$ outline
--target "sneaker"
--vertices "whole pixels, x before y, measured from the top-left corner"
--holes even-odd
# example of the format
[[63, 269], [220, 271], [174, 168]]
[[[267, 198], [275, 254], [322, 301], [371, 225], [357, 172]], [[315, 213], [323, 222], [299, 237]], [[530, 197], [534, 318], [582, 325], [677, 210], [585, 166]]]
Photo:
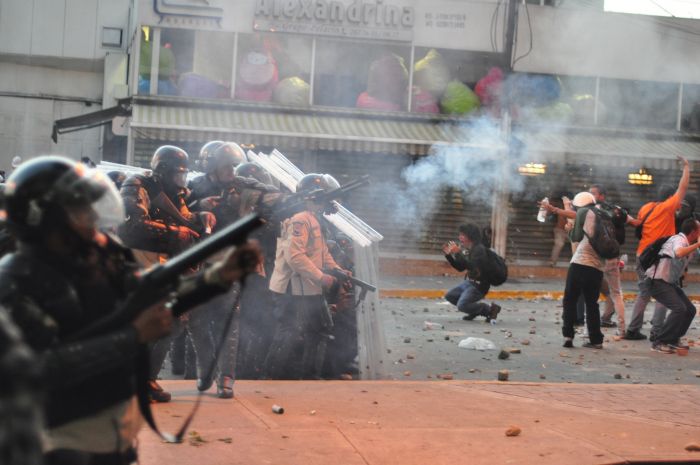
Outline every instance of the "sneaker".
[[646, 340], [647, 336], [637, 330], [638, 331], [632, 331], [628, 330], [623, 337], [623, 339], [628, 340]]
[[234, 397], [233, 388], [234, 381], [231, 377], [227, 376], [222, 376], [217, 382], [217, 397], [226, 399]]
[[590, 343], [592, 342], [587, 342], [582, 345], [582, 347], [596, 349], [603, 349], [603, 345], [602, 343], [598, 344]]
[[654, 351], [667, 354], [671, 354], [675, 352], [675, 349], [669, 345], [662, 343], [659, 342], [657, 343], [652, 344], [651, 350]]
[[601, 320], [600, 325], [600, 327], [611, 328], [616, 328], [618, 324], [612, 321]]
[[468, 314], [462, 317], [462, 319], [466, 321], [471, 321], [478, 315], [474, 314]]
[[668, 346], [675, 350], [676, 349], [684, 349], [689, 350], [690, 346], [686, 345], [679, 342], [677, 343], [668, 344]]
[[488, 320], [495, 320], [501, 310], [501, 306], [498, 305], [494, 303], [490, 303], [490, 310]]
[[573, 339], [571, 338], [565, 338], [565, 340], [563, 346], [565, 348], [573, 348]]
[[171, 394], [163, 389], [157, 382], [156, 380], [148, 380], [148, 391], [149, 397], [152, 403], [168, 403], [171, 399]]

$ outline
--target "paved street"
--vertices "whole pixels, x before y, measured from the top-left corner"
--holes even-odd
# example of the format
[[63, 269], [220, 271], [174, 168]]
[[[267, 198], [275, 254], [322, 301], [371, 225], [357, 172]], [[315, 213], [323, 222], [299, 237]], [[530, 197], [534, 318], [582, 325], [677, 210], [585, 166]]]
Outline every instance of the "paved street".
[[[496, 325], [486, 324], [483, 316], [471, 321], [462, 320], [463, 314], [442, 299], [382, 299], [380, 304], [384, 321], [389, 353], [386, 363], [389, 378], [419, 380], [434, 379], [439, 375], [450, 374], [456, 379], [496, 381], [499, 370], [508, 369], [510, 381], [639, 384], [700, 384], [700, 346], [692, 347], [688, 356], [669, 355], [652, 352], [648, 341], [615, 340], [615, 329], [602, 328], [606, 337], [603, 351], [581, 348], [582, 335], [577, 335], [574, 349], [562, 349], [561, 324], [561, 302], [553, 300], [510, 300], [498, 301], [503, 308]], [[458, 348], [459, 341], [469, 337], [485, 338], [493, 342], [498, 350], [477, 351]], [[506, 361], [498, 358], [500, 349], [520, 348], [521, 354], [512, 354]], [[697, 318], [687, 335], [690, 341], [700, 340]], [[441, 324], [443, 329], [425, 329], [425, 322]], [[650, 316], [653, 308], [650, 304], [646, 314]], [[632, 304], [625, 305], [630, 313]], [[643, 331], [648, 334], [648, 324]]]

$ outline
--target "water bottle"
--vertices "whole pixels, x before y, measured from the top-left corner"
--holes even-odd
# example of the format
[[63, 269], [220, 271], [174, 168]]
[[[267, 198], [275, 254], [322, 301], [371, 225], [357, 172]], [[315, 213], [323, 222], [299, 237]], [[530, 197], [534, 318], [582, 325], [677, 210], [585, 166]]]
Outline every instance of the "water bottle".
[[[538, 213], [537, 217], [537, 221], [542, 223], [546, 221], [547, 214], [547, 210], [542, 206], [541, 206]], [[546, 197], [542, 199], [541, 204], [548, 204], [548, 197]]]

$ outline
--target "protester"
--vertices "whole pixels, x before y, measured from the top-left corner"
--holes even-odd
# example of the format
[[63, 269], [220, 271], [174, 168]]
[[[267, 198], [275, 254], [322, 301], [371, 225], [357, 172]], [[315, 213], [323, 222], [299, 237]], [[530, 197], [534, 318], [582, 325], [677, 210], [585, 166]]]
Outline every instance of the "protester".
[[[605, 309], [601, 319], [601, 327], [617, 327], [619, 335], [625, 333], [625, 307], [621, 286], [619, 256], [605, 260], [603, 280], [601, 286], [601, 291], [606, 298]], [[589, 191], [594, 197], [596, 201], [596, 206], [609, 214], [616, 232], [616, 239], [621, 246], [625, 241], [625, 224], [634, 223], [635, 219], [629, 216], [625, 209], [607, 202], [607, 190], [599, 184], [590, 185]], [[617, 323], [612, 321], [613, 313], [617, 313]]]
[[676, 233], [675, 224], [675, 213], [680, 208], [682, 200], [686, 195], [690, 177], [690, 167], [687, 159], [679, 156], [678, 158], [682, 165], [682, 175], [676, 190], [669, 186], [662, 186], [659, 191], [658, 201], [648, 203], [642, 206], [638, 212], [637, 219], [640, 223], [638, 227], [642, 229], [639, 244], [636, 251], [637, 259], [637, 268], [639, 292], [634, 305], [633, 314], [624, 336], [626, 340], [644, 340], [648, 337], [640, 331], [643, 324], [644, 313], [651, 298], [645, 271], [641, 267], [639, 263], [639, 257], [648, 246], [661, 237], [670, 236]]
[[679, 283], [693, 252], [700, 248], [700, 243], [697, 239], [700, 235], [700, 222], [692, 218], [687, 218], [681, 226], [681, 232], [669, 238], [662, 246], [656, 263], [646, 270], [645, 274], [648, 288], [652, 297], [665, 306], [670, 312], [659, 332], [652, 343], [652, 350], [664, 353], [672, 353], [679, 348], [688, 348], [681, 344], [681, 339], [686, 333], [697, 311], [694, 305], [688, 298]]
[[600, 329], [600, 317], [598, 304], [601, 282], [603, 277], [604, 261], [594, 249], [590, 242], [589, 237], [593, 235], [596, 224], [599, 220], [593, 210], [595, 206], [595, 197], [588, 192], [581, 192], [573, 198], [573, 205], [577, 210], [574, 228], [571, 232], [571, 240], [579, 244], [571, 260], [571, 264], [568, 270], [563, 302], [563, 323], [562, 332], [565, 340], [564, 347], [573, 347], [573, 339], [575, 334], [574, 325], [576, 318], [576, 303], [580, 294], [584, 296], [586, 308], [586, 318], [589, 340], [583, 347], [598, 349], [603, 349], [603, 335]]
[[[562, 215], [555, 215], [553, 229], [553, 237], [554, 241], [550, 258], [550, 263], [552, 267], [556, 267], [561, 251], [568, 240], [568, 235], [565, 228], [567, 221], [566, 217]], [[563, 209], [564, 207], [563, 199], [554, 198], [550, 202], [551, 206]]]
[[458, 311], [465, 313], [463, 320], [472, 320], [478, 316], [484, 316], [489, 321], [496, 318], [502, 307], [494, 303], [488, 304], [480, 301], [486, 296], [490, 288], [490, 284], [485, 277], [485, 270], [488, 265], [488, 258], [485, 247], [482, 243], [482, 235], [479, 228], [473, 224], [463, 224], [458, 227], [458, 237], [461, 247], [453, 241], [444, 244], [443, 251], [448, 262], [458, 271], [467, 271], [463, 282], [448, 291], [445, 296], [446, 300], [457, 307]]

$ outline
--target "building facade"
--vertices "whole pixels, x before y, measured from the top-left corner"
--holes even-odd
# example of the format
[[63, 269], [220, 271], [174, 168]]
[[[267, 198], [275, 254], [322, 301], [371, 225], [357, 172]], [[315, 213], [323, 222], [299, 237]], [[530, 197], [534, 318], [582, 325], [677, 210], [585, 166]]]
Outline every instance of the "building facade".
[[[694, 58], [700, 30], [698, 22], [604, 13], [600, 1], [575, 2], [586, 8], [552, 7], [539, 1], [517, 2], [512, 11], [504, 1], [412, 0], [250, 0], [240, 1], [134, 0], [130, 2], [40, 1], [24, 2], [0, 0], [3, 10], [31, 19], [31, 35], [15, 21], [0, 23], [0, 37], [15, 37], [19, 28], [30, 45], [3, 52], [0, 73], [9, 65], [13, 73], [42, 74], [47, 57], [58, 56], [63, 68], [49, 68], [61, 78], [42, 77], [39, 87], [55, 85], [61, 95], [77, 94], [112, 107], [116, 98], [130, 97], [131, 116], [116, 118], [109, 126], [58, 136], [58, 147], [49, 142], [48, 109], [35, 110], [19, 97], [2, 96], [19, 105], [12, 127], [0, 124], [11, 154], [60, 151], [146, 166], [154, 147], [164, 143], [178, 144], [195, 155], [204, 142], [214, 139], [233, 140], [259, 152], [278, 148], [306, 171], [331, 172], [342, 182], [369, 173], [374, 186], [349, 200], [356, 212], [385, 235], [384, 253], [434, 256], [462, 221], [472, 221], [494, 228], [495, 245], [513, 261], [544, 260], [551, 246], [551, 224], [535, 222], [537, 199], [566, 191], [574, 193], [596, 182], [607, 186], [611, 199], [635, 211], [665, 182], [678, 182], [677, 154], [699, 161], [700, 151], [696, 134], [700, 127], [700, 66]], [[65, 110], [61, 99], [51, 104], [52, 119], [92, 112], [82, 101]], [[113, 28], [123, 29], [120, 49], [103, 47]], [[31, 92], [30, 80], [18, 79], [6, 92]], [[651, 184], [629, 184], [630, 174], [640, 173], [653, 175]], [[62, 14], [65, 20], [47, 34], [45, 22]], [[90, 72], [66, 68], [76, 62], [94, 67]], [[75, 22], [88, 31], [78, 40], [72, 27]], [[514, 20], [512, 51], [508, 34], [510, 18]], [[691, 191], [697, 191], [697, 178], [693, 177]], [[84, 22], [73, 18], [80, 9]], [[29, 17], [24, 4], [33, 4]]]

